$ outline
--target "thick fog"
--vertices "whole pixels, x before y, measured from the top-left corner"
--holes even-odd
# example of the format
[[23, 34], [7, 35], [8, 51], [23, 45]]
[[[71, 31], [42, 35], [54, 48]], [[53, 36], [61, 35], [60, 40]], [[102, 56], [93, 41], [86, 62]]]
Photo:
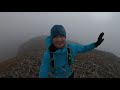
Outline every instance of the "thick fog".
[[0, 12], [0, 61], [4, 60], [11, 57], [15, 56], [16, 53], [18, 48], [20, 45], [21, 44], [26, 41], [33, 37], [42, 35], [43, 34], [50, 34], [50, 30], [54, 24], [60, 24], [64, 26], [66, 30], [67, 34], [67, 39], [70, 39], [78, 42], [82, 44], [89, 44], [96, 41], [100, 33], [102, 32], [106, 33], [104, 35], [104, 41], [97, 49], [106, 51], [111, 52], [118, 56], [120, 56], [120, 29], [120, 13], [118, 12]]

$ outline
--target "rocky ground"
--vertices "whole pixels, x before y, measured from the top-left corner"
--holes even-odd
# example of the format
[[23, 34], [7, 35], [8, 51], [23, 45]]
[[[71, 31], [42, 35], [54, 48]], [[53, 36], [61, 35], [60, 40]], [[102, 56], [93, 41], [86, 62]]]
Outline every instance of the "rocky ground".
[[[83, 53], [85, 54], [80, 54], [75, 57], [74, 69], [75, 73], [74, 78], [120, 78], [120, 63], [115, 60], [112, 60], [112, 57], [105, 57], [105, 53], [104, 56], [99, 54], [95, 54], [97, 53], [94, 51], [90, 51], [92, 52]], [[38, 53], [34, 56], [35, 55], [28, 55], [27, 57], [27, 55], [20, 57], [16, 57], [17, 59], [16, 64], [12, 66], [11, 66], [6, 70], [0, 72], [0, 78], [38, 78], [39, 72], [39, 68], [44, 51], [44, 50]]]
[[76, 58], [74, 66], [75, 70], [75, 77], [78, 78], [78, 77], [83, 78], [120, 78], [120, 65], [119, 61], [116, 61], [115, 57], [107, 55], [109, 56], [107, 58], [104, 53], [104, 55], [99, 54], [95, 54], [97, 53], [93, 51], [92, 52], [81, 54], [79, 54]]

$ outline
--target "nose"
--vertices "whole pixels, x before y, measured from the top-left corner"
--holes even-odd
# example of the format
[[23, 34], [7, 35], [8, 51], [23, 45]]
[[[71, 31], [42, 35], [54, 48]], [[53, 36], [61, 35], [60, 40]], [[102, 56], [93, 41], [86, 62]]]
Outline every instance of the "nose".
[[58, 37], [58, 41], [61, 41], [61, 39], [62, 38]]

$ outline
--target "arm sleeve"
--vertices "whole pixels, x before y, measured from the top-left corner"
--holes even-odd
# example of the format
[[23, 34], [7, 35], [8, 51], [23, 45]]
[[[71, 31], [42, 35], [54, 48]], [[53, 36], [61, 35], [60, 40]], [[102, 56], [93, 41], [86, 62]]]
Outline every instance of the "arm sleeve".
[[49, 74], [50, 66], [50, 61], [49, 54], [50, 53], [46, 52], [44, 54], [41, 62], [39, 74], [39, 78], [48, 78]]
[[73, 46], [73, 50], [75, 54], [82, 53], [92, 50], [92, 49], [96, 48], [94, 43], [90, 43], [92, 44], [84, 45], [79, 45], [75, 44], [71, 46]]

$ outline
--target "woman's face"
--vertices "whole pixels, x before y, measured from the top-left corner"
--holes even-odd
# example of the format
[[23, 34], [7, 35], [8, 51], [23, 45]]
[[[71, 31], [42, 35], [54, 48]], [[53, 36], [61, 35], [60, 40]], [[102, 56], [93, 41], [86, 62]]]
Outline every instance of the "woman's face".
[[53, 38], [53, 43], [56, 48], [63, 48], [65, 44], [65, 40], [66, 38], [65, 37], [61, 35], [58, 35]]

